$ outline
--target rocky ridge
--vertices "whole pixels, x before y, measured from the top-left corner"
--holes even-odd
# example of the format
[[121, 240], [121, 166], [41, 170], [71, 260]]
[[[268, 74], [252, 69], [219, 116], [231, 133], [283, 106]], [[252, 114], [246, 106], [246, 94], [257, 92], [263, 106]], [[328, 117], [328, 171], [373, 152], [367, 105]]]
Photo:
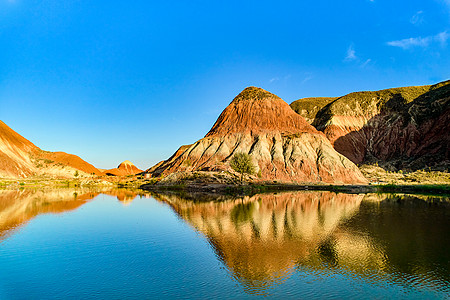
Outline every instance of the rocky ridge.
[[[450, 163], [450, 137], [448, 133], [450, 129], [450, 80], [433, 85], [396, 88], [370, 92], [356, 92], [337, 98], [329, 103], [316, 103], [319, 107], [323, 105], [310, 121], [315, 128], [323, 132], [332, 143], [335, 149], [355, 163], [377, 162], [392, 170], [403, 169], [417, 170], [431, 167], [440, 170], [448, 170]], [[314, 112], [307, 100], [300, 99], [290, 104], [301, 116], [310, 117]]]

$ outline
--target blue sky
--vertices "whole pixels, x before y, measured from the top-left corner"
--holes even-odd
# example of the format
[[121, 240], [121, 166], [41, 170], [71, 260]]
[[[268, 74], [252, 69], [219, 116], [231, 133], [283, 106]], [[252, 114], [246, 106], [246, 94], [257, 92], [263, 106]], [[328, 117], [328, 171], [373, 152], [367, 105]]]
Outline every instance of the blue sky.
[[221, 112], [240, 91], [248, 86], [259, 86], [276, 94], [289, 103], [302, 97], [319, 96], [339, 96], [353, 91], [372, 90], [402, 86], [431, 84], [450, 79], [450, 0], [419, 0], [263, 1], [140, 1], [66, 1], [0, 0], [0, 119], [44, 150], [74, 153], [100, 168], [111, 168], [128, 159], [144, 169], [169, 156], [181, 145], [192, 143], [205, 135]]

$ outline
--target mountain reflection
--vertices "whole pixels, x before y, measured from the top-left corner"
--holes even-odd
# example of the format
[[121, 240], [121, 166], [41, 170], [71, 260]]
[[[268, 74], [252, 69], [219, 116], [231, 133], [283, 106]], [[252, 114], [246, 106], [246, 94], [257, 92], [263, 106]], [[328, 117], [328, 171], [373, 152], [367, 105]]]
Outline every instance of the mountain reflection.
[[134, 199], [139, 195], [142, 194], [135, 190], [121, 189], [110, 189], [112, 190], [103, 191], [102, 193], [107, 195], [114, 196], [122, 203], [127, 206], [131, 204]]
[[25, 225], [29, 221], [39, 215], [51, 213], [55, 214], [62, 213], [74, 210], [80, 207], [101, 193], [117, 197], [117, 199], [125, 205], [129, 205], [138, 194], [136, 191], [121, 189], [93, 190], [86, 189], [35, 189], [13, 190], [0, 190], [0, 240], [2, 240], [21, 226]]
[[[450, 294], [450, 203], [449, 199], [418, 196], [380, 195], [374, 194], [361, 195], [326, 192], [288, 192], [276, 194], [261, 194], [250, 197], [234, 198], [210, 195], [205, 198], [197, 195], [151, 194], [156, 200], [167, 204], [183, 220], [205, 236], [218, 258], [248, 293], [266, 294], [269, 288], [286, 279], [293, 273], [318, 278], [337, 275], [347, 276], [370, 283], [391, 282], [409, 289], [418, 287]], [[145, 195], [144, 201], [153, 201], [148, 193], [133, 190], [117, 189], [99, 191], [79, 189], [25, 190], [0, 190], [0, 242], [40, 214], [68, 212], [77, 209], [101, 193], [116, 197], [123, 205], [128, 205], [139, 195]]]
[[305, 261], [317, 263], [324, 262], [334, 264], [340, 259], [354, 252], [364, 261], [382, 261], [382, 255], [371, 252], [371, 246], [366, 241], [356, 240], [337, 230], [339, 224], [353, 216], [357, 211], [364, 196], [326, 192], [310, 192], [297, 193], [267, 194], [215, 202], [194, 202], [175, 195], [157, 195], [157, 199], [168, 203], [179, 216], [205, 235], [219, 258], [248, 289], [264, 287], [283, 279], [295, 266]]
[[[408, 197], [373, 195], [337, 194], [330, 192], [294, 192], [288, 193], [259, 195], [237, 199], [223, 199], [207, 202], [195, 201], [175, 195], [154, 195], [157, 199], [170, 205], [181, 218], [206, 236], [219, 259], [226, 265], [236, 279], [241, 282], [248, 293], [265, 293], [266, 288], [285, 279], [295, 270], [313, 272], [326, 276], [333, 268], [350, 276], [362, 277], [370, 281], [380, 280], [380, 276], [388, 276], [388, 280], [400, 283], [404, 281], [404, 276], [417, 276], [423, 280], [418, 283], [433, 289], [441, 289], [448, 285], [448, 271], [437, 273], [436, 269], [445, 270], [449, 265], [447, 252], [449, 240], [448, 235], [449, 223], [447, 207], [436, 207], [437, 213], [417, 215], [417, 209], [408, 209], [410, 205], [430, 207], [430, 200]], [[431, 218], [440, 225], [437, 233], [433, 222]], [[440, 248], [435, 246], [440, 241], [446, 247]], [[425, 238], [426, 232], [432, 234]]]
[[99, 193], [81, 189], [79, 190], [67, 189], [39, 190], [26, 189], [24, 190], [0, 190], [0, 239], [4, 239], [11, 231], [27, 223], [27, 222], [40, 214], [55, 213], [60, 213], [77, 209], [91, 199], [98, 195]]

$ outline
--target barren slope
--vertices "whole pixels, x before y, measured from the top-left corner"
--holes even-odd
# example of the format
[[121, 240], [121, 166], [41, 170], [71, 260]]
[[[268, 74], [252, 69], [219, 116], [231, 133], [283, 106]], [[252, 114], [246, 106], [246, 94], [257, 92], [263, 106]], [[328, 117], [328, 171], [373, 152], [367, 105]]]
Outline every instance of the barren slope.
[[128, 160], [127, 160], [123, 162], [116, 168], [104, 171], [105, 175], [124, 176], [137, 174], [143, 172], [143, 171], [137, 168], [133, 163]]
[[347, 159], [335, 151], [330, 143], [323, 134], [319, 132], [291, 109], [288, 104], [278, 97], [262, 89], [250, 86], [240, 93], [222, 113], [212, 128], [204, 138], [189, 146], [184, 149], [180, 149], [168, 160], [149, 170], [155, 176], [181, 171], [210, 170], [230, 170], [229, 161], [235, 153], [242, 152], [250, 154], [256, 167], [256, 172], [260, 180], [273, 180], [289, 182], [361, 183], [366, 181], [356, 166]]
[[4, 122], [0, 121], [0, 177], [9, 177], [13, 178], [20, 177], [27, 177], [33, 175], [39, 175], [43, 174], [69, 177], [73, 177], [76, 170], [86, 173], [86, 175], [93, 174], [99, 175], [102, 173], [92, 165], [75, 155], [69, 154], [62, 152], [50, 152], [42, 150], [7, 126]]
[[[431, 86], [424, 86], [396, 88], [372, 92], [357, 92], [338, 98], [322, 108], [317, 114], [312, 124], [319, 130], [324, 132], [329, 140], [334, 144], [335, 149], [355, 163], [378, 161], [396, 169], [419, 169], [429, 167], [448, 169], [450, 162], [450, 109], [449, 105], [450, 97], [450, 80]], [[307, 115], [309, 107], [300, 100], [292, 104], [300, 114]]]

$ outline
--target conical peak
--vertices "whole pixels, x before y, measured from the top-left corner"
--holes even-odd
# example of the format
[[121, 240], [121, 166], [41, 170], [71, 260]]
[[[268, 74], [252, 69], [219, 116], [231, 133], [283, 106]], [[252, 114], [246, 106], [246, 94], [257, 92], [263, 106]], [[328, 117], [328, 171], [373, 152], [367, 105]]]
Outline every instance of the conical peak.
[[258, 87], [251, 86], [246, 88], [241, 92], [241, 93], [234, 98], [233, 102], [248, 101], [263, 100], [267, 100], [274, 99], [281, 100], [281, 98], [263, 89]]
[[121, 163], [118, 167], [119, 169], [122, 165], [123, 167], [128, 166], [134, 166], [134, 165], [131, 161], [127, 160], [125, 160], [125, 161]]
[[235, 133], [253, 133], [272, 132], [289, 133], [312, 132], [316, 133], [318, 132], [299, 115], [292, 110], [288, 104], [279, 97], [263, 89], [255, 87], [248, 87], [239, 94], [221, 114], [212, 128], [206, 136], [234, 134]]

